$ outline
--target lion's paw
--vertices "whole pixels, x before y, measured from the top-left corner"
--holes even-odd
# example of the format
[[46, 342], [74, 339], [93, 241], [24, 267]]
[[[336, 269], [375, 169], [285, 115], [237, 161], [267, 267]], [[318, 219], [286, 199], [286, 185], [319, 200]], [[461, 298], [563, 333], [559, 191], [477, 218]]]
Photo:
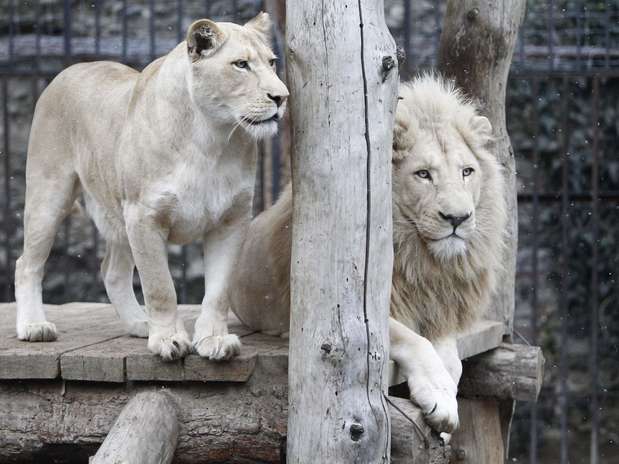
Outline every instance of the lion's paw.
[[154, 334], [149, 336], [148, 341], [148, 349], [155, 354], [160, 355], [164, 361], [174, 361], [184, 357], [191, 351], [191, 344], [188, 336], [185, 331], [179, 331], [165, 336]]
[[194, 349], [201, 357], [205, 357], [212, 360], [228, 360], [240, 354], [241, 343], [237, 335], [233, 334], [227, 334], [225, 335], [216, 335], [204, 337], [194, 341]]
[[32, 342], [49, 342], [57, 340], [57, 330], [55, 324], [45, 321], [42, 322], [26, 324], [22, 327], [18, 329], [17, 335], [20, 340]]
[[135, 337], [144, 338], [148, 338], [149, 334], [149, 321], [145, 319], [143, 320], [135, 320], [127, 323], [127, 330], [130, 336]]
[[445, 369], [440, 366], [432, 375], [420, 376], [410, 379], [408, 383], [411, 394], [411, 400], [417, 404], [421, 409], [424, 415], [425, 421], [436, 431], [440, 433], [452, 433], [458, 426], [458, 406], [456, 397], [457, 393], [457, 386]]

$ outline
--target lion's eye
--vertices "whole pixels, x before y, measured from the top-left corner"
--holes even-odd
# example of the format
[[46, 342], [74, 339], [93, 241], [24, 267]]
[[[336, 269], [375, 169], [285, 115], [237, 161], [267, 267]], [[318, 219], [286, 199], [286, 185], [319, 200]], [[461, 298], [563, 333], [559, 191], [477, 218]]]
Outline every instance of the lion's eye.
[[463, 169], [462, 173], [463, 177], [467, 177], [471, 175], [474, 171], [474, 169], [470, 167], [466, 167], [468, 168]]
[[244, 69], [249, 70], [249, 64], [247, 60], [238, 60], [232, 63], [232, 64], [239, 69]]
[[414, 174], [419, 177], [423, 179], [427, 179], [431, 180], [431, 176], [429, 171], [424, 169], [422, 170], [416, 171]]

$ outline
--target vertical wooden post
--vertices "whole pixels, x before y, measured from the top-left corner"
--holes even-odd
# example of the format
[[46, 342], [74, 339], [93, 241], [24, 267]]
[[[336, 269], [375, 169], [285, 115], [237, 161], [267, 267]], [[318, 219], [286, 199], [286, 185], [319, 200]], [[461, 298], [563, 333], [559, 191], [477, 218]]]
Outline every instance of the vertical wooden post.
[[[499, 286], [489, 310], [488, 317], [505, 323], [506, 333], [511, 339], [515, 302], [515, 280], [518, 224], [517, 217], [516, 162], [506, 127], [505, 102], [507, 81], [518, 31], [524, 17], [526, 0], [448, 0], [439, 50], [439, 69], [445, 76], [454, 78], [458, 86], [481, 103], [483, 111], [492, 124], [495, 140], [493, 150], [504, 168], [505, 184], [505, 197], [508, 211], [507, 244], [503, 261], [505, 265], [503, 273], [499, 278]], [[508, 456], [509, 435], [514, 406], [513, 400], [499, 402], [499, 409], [505, 460]], [[454, 447], [460, 438], [456, 435]]]
[[515, 278], [517, 239], [516, 170], [514, 155], [506, 128], [505, 101], [507, 81], [518, 30], [524, 17], [526, 0], [448, 0], [439, 49], [439, 69], [444, 75], [455, 79], [458, 86], [481, 103], [483, 111], [492, 124], [495, 138], [494, 151], [503, 166], [506, 183], [505, 195], [509, 214], [507, 230], [508, 238], [504, 260], [505, 266], [503, 275], [499, 278], [499, 288], [489, 309], [489, 318], [505, 323], [509, 334], [512, 332], [515, 301]]
[[395, 44], [386, 27], [382, 0], [367, 0], [324, 2], [305, 0], [287, 0], [286, 13], [287, 66], [292, 126], [292, 180], [294, 200], [292, 225], [291, 316], [289, 374], [289, 410], [287, 459], [289, 463], [388, 463], [390, 450], [389, 413], [383, 394], [387, 386], [386, 365], [388, 358], [388, 319], [393, 255], [391, 218], [391, 144], [398, 80]]

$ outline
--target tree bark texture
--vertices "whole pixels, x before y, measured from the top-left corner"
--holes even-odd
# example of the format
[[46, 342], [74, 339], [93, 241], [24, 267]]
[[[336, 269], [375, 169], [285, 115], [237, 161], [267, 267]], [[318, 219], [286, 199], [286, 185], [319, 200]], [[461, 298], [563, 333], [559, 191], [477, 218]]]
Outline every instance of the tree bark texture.
[[506, 128], [505, 103], [507, 80], [518, 31], [524, 17], [526, 0], [448, 0], [439, 49], [439, 69], [446, 76], [453, 79], [471, 97], [479, 101], [483, 111], [492, 124], [495, 140], [493, 149], [504, 169], [505, 185], [505, 197], [508, 212], [507, 241], [504, 259], [505, 266], [498, 290], [489, 309], [488, 317], [505, 323], [510, 335], [512, 331], [515, 302], [515, 280], [517, 237], [516, 168], [514, 154]]
[[386, 463], [389, 459], [389, 413], [383, 394], [387, 389], [386, 364], [388, 357], [388, 318], [393, 256], [391, 219], [391, 143], [398, 82], [396, 47], [384, 21], [383, 1], [371, 0], [324, 2], [301, 0], [288, 0], [286, 10], [287, 69], [292, 127], [292, 181], [294, 198], [292, 228], [291, 304], [288, 463]]

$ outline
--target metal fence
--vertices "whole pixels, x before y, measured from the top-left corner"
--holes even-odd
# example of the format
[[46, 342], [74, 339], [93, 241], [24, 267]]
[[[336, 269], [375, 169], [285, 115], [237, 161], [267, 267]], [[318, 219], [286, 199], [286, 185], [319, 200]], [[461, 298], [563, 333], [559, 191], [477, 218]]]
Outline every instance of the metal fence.
[[[619, 256], [619, 161], [617, 149], [619, 137], [619, 2], [531, 1], [514, 58], [508, 91], [508, 124], [518, 163], [520, 237], [517, 282], [516, 341], [542, 345], [547, 359], [545, 383], [539, 404], [518, 406], [512, 437], [512, 461], [532, 463], [619, 463], [616, 444], [619, 439], [619, 344], [619, 286], [616, 278]], [[0, 104], [3, 119], [0, 126], [2, 197], [0, 201], [0, 301], [12, 301], [14, 261], [21, 250], [25, 163], [28, 131], [35, 102], [45, 85], [63, 68], [74, 62], [101, 59], [120, 61], [139, 68], [170, 49], [184, 37], [185, 28], [197, 17], [239, 21], [251, 18], [262, 6], [259, 0], [141, 0], [73, 0], [0, 0]], [[77, 216], [65, 221], [48, 262], [45, 283], [45, 301], [106, 300], [98, 269], [104, 248], [90, 220]], [[391, 30], [407, 56], [403, 77], [433, 65], [439, 41], [444, 2], [386, 0], [386, 17]], [[170, 247], [170, 263], [181, 302], [200, 302], [203, 290], [201, 251], [197, 246]], [[259, 165], [256, 209], [270, 205], [288, 176], [287, 155], [277, 140], [262, 146]], [[276, 41], [275, 45], [281, 55], [282, 44]]]

